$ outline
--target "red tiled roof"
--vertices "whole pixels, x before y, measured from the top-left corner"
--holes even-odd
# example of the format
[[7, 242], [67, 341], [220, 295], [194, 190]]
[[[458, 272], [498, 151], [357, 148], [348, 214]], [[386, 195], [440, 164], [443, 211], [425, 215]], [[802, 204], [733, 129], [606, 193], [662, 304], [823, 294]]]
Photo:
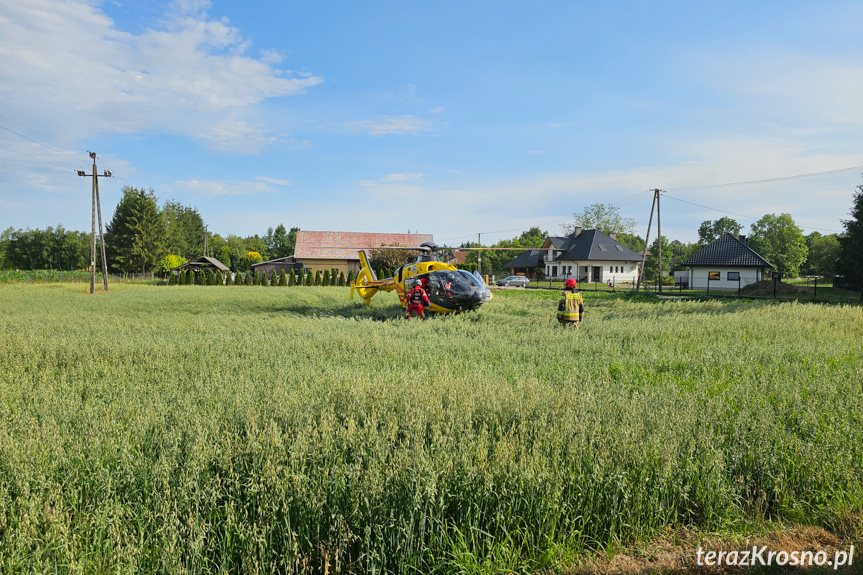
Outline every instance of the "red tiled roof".
[[470, 251], [464, 250], [459, 250], [455, 249], [457, 250], [453, 250], [453, 256], [457, 264], [465, 264], [467, 257], [470, 253]]
[[433, 242], [433, 234], [400, 234], [349, 232], [328, 232], [299, 230], [297, 234], [294, 256], [297, 260], [310, 259], [359, 260], [358, 249], [371, 249], [384, 245], [399, 245], [409, 247], [414, 247], [426, 242]]

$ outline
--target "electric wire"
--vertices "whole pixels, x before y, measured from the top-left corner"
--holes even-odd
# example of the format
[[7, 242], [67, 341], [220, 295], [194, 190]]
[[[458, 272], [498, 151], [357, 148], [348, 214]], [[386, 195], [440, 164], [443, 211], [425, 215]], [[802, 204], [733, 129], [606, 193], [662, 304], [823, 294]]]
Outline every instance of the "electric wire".
[[13, 130], [7, 127], [0, 125], [0, 129], [1, 128], [21, 137], [55, 152], [70, 158], [78, 162], [82, 160], [73, 156], [67, 153], [47, 145], [34, 139]]
[[[755, 217], [719, 209], [674, 197], [663, 191], [662, 193], [666, 198], [685, 203], [718, 212], [754, 220], [761, 219]], [[809, 230], [833, 232], [838, 233], [843, 233], [842, 231], [829, 229], [819, 228], [798, 224], [797, 224], [800, 228]]]
[[3, 149], [32, 159], [52, 165], [67, 171], [75, 171], [75, 169], [60, 165], [50, 161], [43, 158], [39, 158], [4, 146], [0, 146]]

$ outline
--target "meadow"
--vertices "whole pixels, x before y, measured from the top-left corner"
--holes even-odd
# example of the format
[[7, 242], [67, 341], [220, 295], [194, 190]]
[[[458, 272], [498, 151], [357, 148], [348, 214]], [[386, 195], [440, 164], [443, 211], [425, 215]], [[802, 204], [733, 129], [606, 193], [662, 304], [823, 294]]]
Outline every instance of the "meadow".
[[666, 301], [647, 296], [586, 294], [587, 322], [577, 331], [556, 326], [556, 292], [503, 290], [477, 312], [405, 322], [392, 294], [380, 294], [369, 308], [348, 300], [346, 288], [293, 288], [112, 285], [110, 293], [87, 295], [84, 284], [0, 284], [0, 573], [492, 573], [562, 571], [594, 551], [644, 541], [670, 530], [744, 534], [773, 525], [804, 524], [859, 536], [863, 494], [863, 307], [757, 301]]

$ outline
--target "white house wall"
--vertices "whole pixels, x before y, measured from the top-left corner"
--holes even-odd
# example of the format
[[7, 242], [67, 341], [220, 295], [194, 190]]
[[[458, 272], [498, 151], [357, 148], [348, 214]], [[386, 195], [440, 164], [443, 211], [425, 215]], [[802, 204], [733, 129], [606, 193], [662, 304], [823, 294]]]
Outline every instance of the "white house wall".
[[[602, 261], [577, 262], [573, 261], [560, 261], [552, 263], [546, 263], [546, 276], [563, 277], [573, 277], [579, 281], [592, 282], [606, 282], [611, 279], [613, 283], [633, 282], [637, 281], [640, 262]], [[594, 267], [601, 267], [599, 277], [594, 277]], [[557, 274], [552, 273], [553, 267], [557, 267]], [[571, 267], [572, 273], [568, 272]]]
[[[714, 267], [695, 267], [691, 268], [689, 277], [690, 289], [697, 289], [704, 290], [708, 289], [708, 274], [711, 272], [719, 272], [720, 276], [720, 280], [711, 280], [709, 283], [709, 290], [736, 290], [763, 279], [763, 275], [760, 268], [744, 267], [725, 267], [718, 266]], [[737, 280], [728, 281], [728, 276], [729, 272], [735, 272], [739, 274], [740, 278], [739, 285]]]

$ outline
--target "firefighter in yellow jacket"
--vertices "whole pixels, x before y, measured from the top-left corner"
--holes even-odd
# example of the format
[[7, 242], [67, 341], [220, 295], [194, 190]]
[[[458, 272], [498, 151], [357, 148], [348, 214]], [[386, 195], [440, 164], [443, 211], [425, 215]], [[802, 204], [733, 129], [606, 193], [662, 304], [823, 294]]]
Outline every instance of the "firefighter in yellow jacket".
[[578, 327], [579, 323], [584, 319], [584, 308], [583, 297], [577, 289], [577, 282], [573, 279], [567, 279], [564, 284], [564, 289], [561, 298], [559, 302], [557, 316], [559, 323], [565, 326], [572, 325]]

